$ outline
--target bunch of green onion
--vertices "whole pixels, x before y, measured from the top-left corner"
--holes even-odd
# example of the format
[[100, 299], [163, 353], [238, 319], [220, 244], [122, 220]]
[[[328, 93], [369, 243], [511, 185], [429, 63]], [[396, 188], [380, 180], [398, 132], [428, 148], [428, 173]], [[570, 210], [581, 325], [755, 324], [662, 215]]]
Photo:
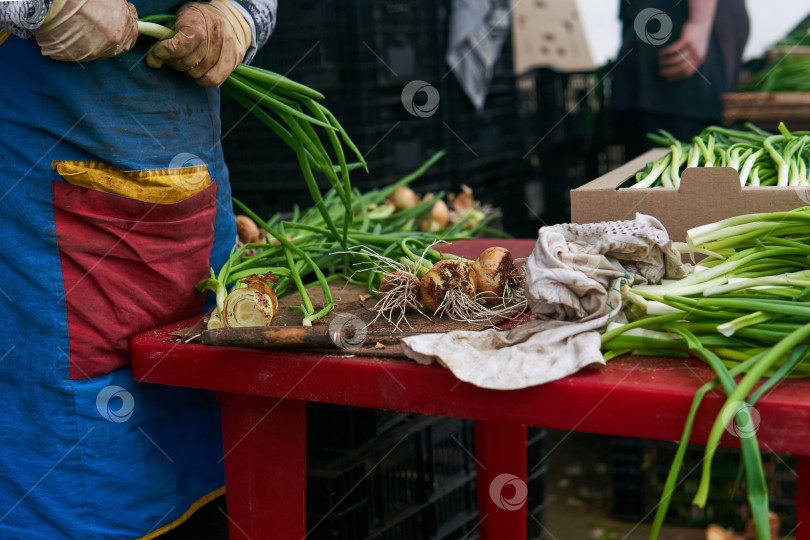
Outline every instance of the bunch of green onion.
[[798, 24], [768, 52], [766, 65], [741, 86], [741, 90], [745, 92], [803, 92], [810, 91], [810, 56], [807, 49], [810, 44], [810, 14]]
[[670, 152], [659, 159], [647, 164], [644, 169], [636, 174], [636, 183], [630, 188], [671, 187], [678, 188], [684, 170], [689, 167], [730, 167], [739, 172], [741, 186], [810, 186], [810, 132], [802, 131], [790, 132], [784, 124], [780, 123], [777, 134], [769, 132], [747, 123], [748, 131], [712, 126], [705, 128], [700, 135], [693, 138], [691, 144], [679, 141], [666, 131], [660, 129], [658, 134], [648, 134], [648, 138], [659, 144], [670, 148]]
[[[755, 74], [740, 87], [743, 92], [805, 92], [810, 91], [810, 53], [795, 54], [786, 53], [781, 58], [767, 65]], [[810, 38], [806, 41], [810, 46]]]
[[[810, 376], [810, 263], [810, 206], [791, 211], [740, 216], [689, 230], [686, 245], [679, 246], [683, 252], [705, 255], [697, 271], [680, 280], [661, 285], [625, 287], [626, 313], [632, 322], [606, 331], [601, 338], [606, 360], [628, 352], [661, 356], [694, 356], [708, 363], [718, 377], [699, 389], [690, 410], [679, 447], [672, 465], [654, 521], [651, 538], [657, 538], [676, 483], [696, 413], [705, 394], [719, 384], [727, 395], [727, 399], [711, 430], [706, 446], [700, 483], [693, 502], [700, 507], [705, 505], [709, 488], [712, 459], [724, 431], [724, 419], [734, 418], [741, 427], [751, 422], [750, 408], [738, 406], [744, 401], [753, 406], [760, 397], [783, 378]], [[768, 539], [768, 496], [756, 436], [740, 438], [747, 481], [747, 495], [756, 522], [758, 539]], [[755, 390], [755, 385], [764, 379], [764, 383]]]
[[[242, 286], [239, 282], [253, 274], [273, 273], [279, 281], [271, 286], [279, 297], [297, 291], [302, 299], [302, 304], [294, 308], [302, 312], [304, 326], [330, 313], [333, 304], [328, 282], [340, 276], [353, 283], [367, 287], [370, 292], [376, 293], [386, 272], [369, 253], [382, 256], [409, 266], [424, 265], [426, 260], [436, 262], [442, 255], [429, 247], [435, 243], [469, 238], [478, 233], [500, 234], [495, 230], [487, 228], [486, 223], [492, 216], [469, 228], [466, 218], [439, 232], [420, 232], [417, 225], [429, 216], [433, 207], [443, 197], [441, 192], [409, 209], [396, 211], [393, 205], [381, 204], [399, 188], [413, 182], [445, 154], [441, 152], [433, 156], [417, 170], [385, 188], [364, 194], [353, 188], [349, 221], [340, 222], [346, 215], [344, 203], [337, 191], [333, 189], [326, 194], [318, 206], [302, 211], [296, 206], [290, 219], [282, 219], [279, 213], [265, 221], [237, 199], [233, 202], [274, 239], [274, 243], [249, 243], [234, 249], [229, 259], [218, 272], [211, 271], [211, 277], [198, 285], [198, 290], [212, 290], [216, 292], [220, 307], [229, 288]], [[316, 309], [306, 291], [314, 284], [322, 288], [326, 301], [323, 307]], [[336, 228], [329, 225], [330, 220], [341, 226]], [[313, 275], [315, 282], [304, 283]], [[256, 253], [246, 255], [249, 250]], [[345, 241], [350, 248], [344, 248]]]
[[[338, 230], [333, 216], [326, 208], [313, 172], [319, 172], [325, 175], [344, 208], [344, 227], [341, 237], [341, 245], [348, 247], [348, 225], [351, 221], [352, 193], [349, 175], [351, 170], [362, 167], [368, 170], [362, 155], [333, 114], [316, 100], [324, 99], [323, 94], [283, 76], [263, 69], [242, 64], [236, 68], [223, 85], [223, 90], [256, 116], [290, 147], [295, 151], [304, 179], [317, 208], [332, 233], [338, 235]], [[139, 33], [158, 39], [168, 39], [176, 35], [172, 27], [177, 18], [172, 15], [154, 15], [138, 20]], [[337, 161], [336, 165], [315, 128], [320, 128], [324, 133]], [[344, 143], [359, 160], [355, 163], [347, 163]]]

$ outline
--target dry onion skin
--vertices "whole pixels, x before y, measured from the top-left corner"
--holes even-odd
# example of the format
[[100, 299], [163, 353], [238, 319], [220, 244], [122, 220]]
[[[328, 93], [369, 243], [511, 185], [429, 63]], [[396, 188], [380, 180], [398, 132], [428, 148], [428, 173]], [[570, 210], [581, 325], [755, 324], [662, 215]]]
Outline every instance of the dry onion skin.
[[476, 206], [476, 202], [474, 199], [472, 189], [466, 185], [462, 185], [461, 188], [462, 192], [457, 195], [451, 193], [448, 197], [450, 201], [454, 211], [461, 213], [472, 209]]
[[437, 315], [446, 313], [452, 318], [459, 318], [466, 321], [465, 313], [475, 302], [473, 298], [476, 292], [471, 268], [466, 262], [458, 260], [440, 260], [423, 277], [420, 284], [420, 291], [422, 300], [429, 312]]
[[503, 247], [491, 247], [483, 251], [472, 265], [474, 276], [475, 288], [479, 298], [489, 304], [505, 302], [505, 290], [508, 280], [513, 277], [516, 271], [511, 253]]

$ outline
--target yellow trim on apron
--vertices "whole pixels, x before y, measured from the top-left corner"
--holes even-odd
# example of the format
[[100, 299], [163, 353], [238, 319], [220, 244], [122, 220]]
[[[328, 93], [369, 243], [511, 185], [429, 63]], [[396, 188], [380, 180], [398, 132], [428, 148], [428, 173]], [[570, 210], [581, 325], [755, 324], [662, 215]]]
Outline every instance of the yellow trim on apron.
[[185, 199], [206, 188], [211, 182], [207, 164], [173, 168], [124, 171], [105, 163], [90, 161], [51, 161], [52, 169], [70, 184], [95, 190], [123, 196], [145, 202], [171, 204]]
[[1, 46], [4, 42], [11, 34], [8, 30], [0, 30], [0, 44]]
[[225, 486], [222, 487], [204, 496], [190, 506], [187, 511], [182, 514], [178, 519], [167, 525], [142, 537], [135, 539], [136, 540], [151, 540], [164, 534], [179, 526], [188, 519], [198, 510], [203, 506], [208, 503], [224, 494], [225, 494]]

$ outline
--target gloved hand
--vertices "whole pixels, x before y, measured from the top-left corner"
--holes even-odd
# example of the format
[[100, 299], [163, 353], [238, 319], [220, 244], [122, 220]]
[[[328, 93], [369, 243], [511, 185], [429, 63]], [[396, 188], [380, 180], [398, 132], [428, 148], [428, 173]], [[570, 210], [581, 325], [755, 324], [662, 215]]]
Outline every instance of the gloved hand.
[[147, 63], [150, 67], [159, 68], [165, 63], [177, 70], [187, 73], [203, 86], [220, 86], [243, 60], [251, 42], [251, 32], [249, 24], [235, 7], [227, 0], [213, 0], [209, 3], [186, 3], [178, 10], [175, 28], [177, 33], [173, 38], [159, 42], [154, 46], [147, 57]]
[[56, 60], [69, 61], [87, 61], [108, 58], [132, 48], [138, 36], [136, 8], [124, 0], [54, 0], [49, 9], [42, 24], [33, 32], [43, 54]]

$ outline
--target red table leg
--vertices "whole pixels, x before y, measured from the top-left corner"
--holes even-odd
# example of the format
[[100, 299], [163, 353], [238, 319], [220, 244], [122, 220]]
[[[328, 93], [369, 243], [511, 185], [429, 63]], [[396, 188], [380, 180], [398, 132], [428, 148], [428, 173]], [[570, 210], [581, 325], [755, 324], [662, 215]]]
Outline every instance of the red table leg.
[[298, 401], [228, 393], [218, 393], [222, 411], [224, 458], [229, 526], [229, 536], [232, 540], [249, 539], [274, 540], [304, 540], [306, 533], [306, 424], [305, 402]]
[[796, 522], [797, 526], [796, 535], [796, 540], [810, 540], [810, 456], [797, 456], [797, 475], [796, 498]]
[[478, 508], [480, 528], [480, 540], [525, 539], [527, 535], [527, 457], [526, 453], [527, 437], [527, 426], [506, 423], [475, 421], [475, 443], [477, 462], [477, 480]]

